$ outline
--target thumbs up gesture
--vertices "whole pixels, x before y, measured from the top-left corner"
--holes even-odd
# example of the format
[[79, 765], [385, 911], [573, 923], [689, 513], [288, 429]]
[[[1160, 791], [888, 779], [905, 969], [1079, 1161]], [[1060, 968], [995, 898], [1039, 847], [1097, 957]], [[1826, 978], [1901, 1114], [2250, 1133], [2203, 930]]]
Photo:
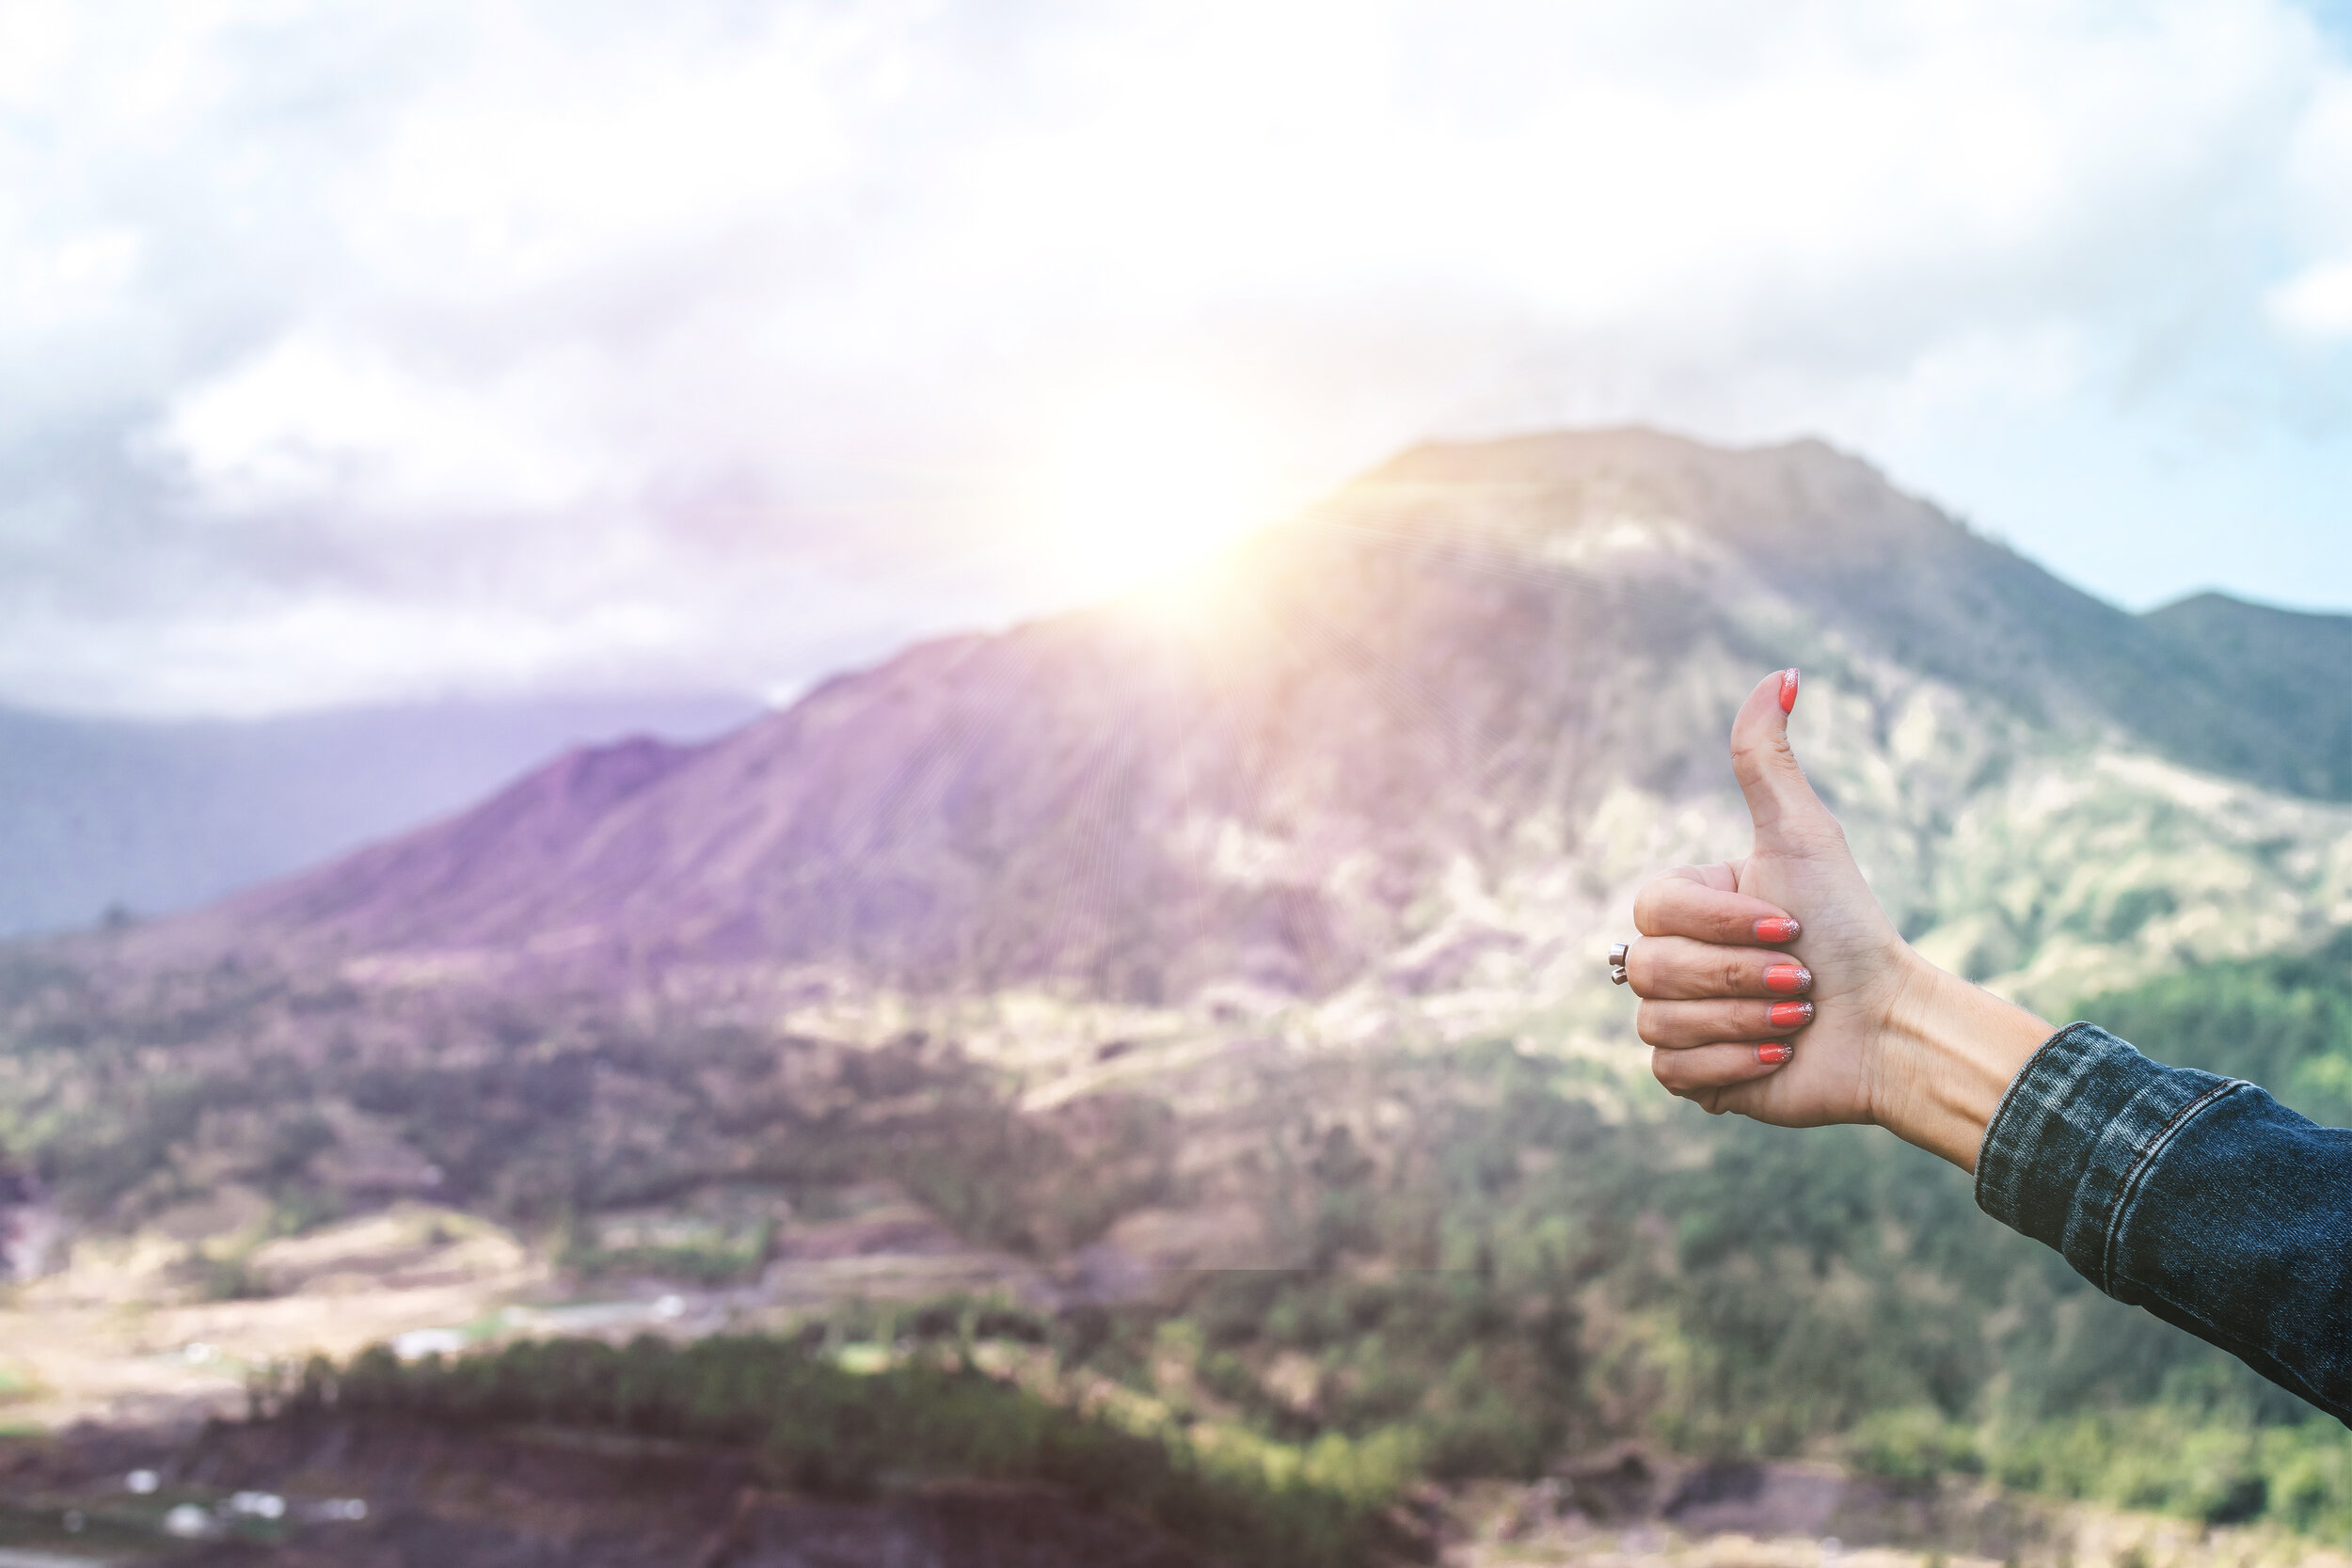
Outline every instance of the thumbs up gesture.
[[1811, 788], [1788, 742], [1788, 724], [1801, 684], [1795, 669], [1767, 676], [1748, 696], [1732, 726], [1731, 762], [1752, 816], [1753, 841], [1745, 857], [1704, 866], [1675, 867], [1644, 886], [1634, 907], [1639, 933], [1625, 959], [1629, 985], [1642, 999], [1637, 1025], [1661, 1085], [1714, 1113], [1735, 1112], [1792, 1128], [1844, 1122], [1876, 1122], [1971, 1169], [1993, 1097], [2050, 1030], [2037, 1019], [1934, 968], [1905, 942], [1863, 879], [1839, 825]]

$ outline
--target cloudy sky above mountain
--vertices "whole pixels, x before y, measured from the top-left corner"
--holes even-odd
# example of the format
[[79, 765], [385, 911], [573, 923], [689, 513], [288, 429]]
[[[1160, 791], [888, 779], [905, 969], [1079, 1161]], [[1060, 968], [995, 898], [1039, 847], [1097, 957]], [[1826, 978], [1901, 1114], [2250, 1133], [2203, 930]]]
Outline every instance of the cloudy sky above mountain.
[[1822, 433], [2087, 586], [2137, 607], [2207, 584], [2314, 608], [2352, 604], [2352, 26], [2280, 0], [1818, 0], [1769, 7], [1700, 0], [1218, 0], [602, 3], [23, 0], [0, 21], [0, 700], [75, 710], [244, 713], [450, 691], [680, 686], [780, 689], [913, 635], [1071, 603], [1279, 512], [1416, 437], [1639, 420], [1735, 442]]

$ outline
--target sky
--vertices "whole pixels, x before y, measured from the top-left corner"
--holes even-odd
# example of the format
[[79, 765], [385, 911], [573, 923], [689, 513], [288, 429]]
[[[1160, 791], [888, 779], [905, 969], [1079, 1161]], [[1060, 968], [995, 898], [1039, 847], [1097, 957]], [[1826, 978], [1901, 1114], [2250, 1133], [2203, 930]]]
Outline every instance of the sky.
[[252, 715], [448, 695], [715, 689], [781, 694], [915, 637], [1085, 603], [1293, 509], [1413, 440], [1639, 420], [1728, 443], [1821, 435], [2090, 590], [2138, 610], [2207, 586], [2297, 607], [2352, 610], [2352, 7], [2265, 0], [823, 0], [819, 3], [420, 0], [395, 7], [276, 0], [9, 0], [0, 34], [0, 703], [73, 712]]

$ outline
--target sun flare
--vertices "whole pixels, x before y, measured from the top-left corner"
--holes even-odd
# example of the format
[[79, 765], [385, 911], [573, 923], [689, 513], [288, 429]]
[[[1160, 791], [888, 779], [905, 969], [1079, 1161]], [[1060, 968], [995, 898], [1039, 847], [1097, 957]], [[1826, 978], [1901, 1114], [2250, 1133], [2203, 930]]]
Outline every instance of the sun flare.
[[1279, 509], [1264, 438], [1234, 406], [1200, 390], [1163, 383], [1118, 388], [1089, 399], [1061, 426], [1041, 462], [1032, 515], [1046, 575], [1075, 596], [1094, 597], [1171, 583], [1223, 547], [1271, 520]]

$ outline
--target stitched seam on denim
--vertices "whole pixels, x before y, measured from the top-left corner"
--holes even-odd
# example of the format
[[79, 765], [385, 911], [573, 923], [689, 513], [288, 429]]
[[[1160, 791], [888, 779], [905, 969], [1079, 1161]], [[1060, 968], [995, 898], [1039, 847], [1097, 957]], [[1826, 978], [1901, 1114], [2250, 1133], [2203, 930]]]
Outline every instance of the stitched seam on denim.
[[[2084, 1031], [2096, 1030], [2099, 1026], [2085, 1021], [2078, 1021], [2066, 1026], [2045, 1040], [2019, 1069], [2007, 1087], [1987, 1125], [1987, 1132], [1980, 1145], [1976, 1174], [1976, 1196], [1980, 1209], [2013, 1226], [2015, 1221], [2010, 1215], [1997, 1213], [1984, 1201], [1986, 1191], [1987, 1150], [1995, 1150], [2002, 1121], [2027, 1078], [2033, 1075], [2036, 1065], [2045, 1053]], [[2003, 1154], [2001, 1162], [2005, 1166], [2013, 1163]]]
[[2225, 1080], [2197, 1098], [2173, 1116], [2148, 1142], [2117, 1185], [2103, 1240], [2100, 1260], [2100, 1288], [2111, 1296], [2114, 1292], [2116, 1243], [2125, 1215], [2136, 1200], [2137, 1184], [2158, 1154], [2189, 1121], [2221, 1098], [2248, 1085], [2239, 1080]]

